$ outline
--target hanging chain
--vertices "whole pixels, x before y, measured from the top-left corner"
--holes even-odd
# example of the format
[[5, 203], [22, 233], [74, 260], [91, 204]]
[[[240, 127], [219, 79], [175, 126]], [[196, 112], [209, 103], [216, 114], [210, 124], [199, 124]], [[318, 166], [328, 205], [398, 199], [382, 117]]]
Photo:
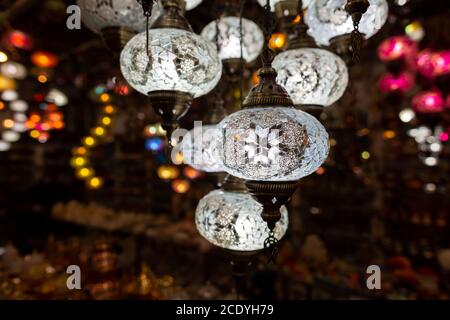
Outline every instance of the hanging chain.
[[358, 63], [360, 58], [359, 54], [362, 47], [363, 40], [363, 36], [359, 30], [359, 20], [354, 19], [353, 21], [354, 29], [351, 34], [352, 57], [352, 61], [356, 63], [357, 61]]
[[264, 66], [270, 66], [272, 61], [273, 57], [272, 51], [269, 46], [269, 42], [272, 36], [273, 31], [276, 23], [275, 19], [271, 13], [270, 6], [270, 0], [266, 0], [266, 5], [265, 3], [264, 8], [263, 23], [260, 23], [262, 27], [264, 33], [265, 39], [264, 48], [262, 54], [262, 61]]
[[244, 43], [243, 42], [243, 15], [244, 9], [246, 2], [246, 0], [241, 0], [240, 9], [239, 24], [240, 44], [240, 104], [242, 107], [243, 101], [243, 95], [244, 75], [244, 64], [243, 47]]
[[353, 23], [354, 29], [351, 34], [352, 59], [354, 63], [359, 61], [359, 55], [363, 42], [363, 36], [359, 30], [359, 24], [361, 19], [363, 15], [368, 9], [370, 5], [369, 0], [347, 0], [345, 7], [346, 12], [351, 15]]
[[269, 236], [265, 239], [264, 243], [264, 247], [266, 251], [268, 259], [267, 263], [271, 263], [276, 264], [276, 260], [279, 250], [279, 243], [278, 239], [274, 236], [274, 232], [272, 229], [269, 233]]
[[146, 42], [147, 54], [150, 58], [151, 55], [149, 41], [149, 21], [152, 14], [152, 12], [154, 0], [141, 0], [141, 4], [143, 9], [144, 15], [146, 18]]

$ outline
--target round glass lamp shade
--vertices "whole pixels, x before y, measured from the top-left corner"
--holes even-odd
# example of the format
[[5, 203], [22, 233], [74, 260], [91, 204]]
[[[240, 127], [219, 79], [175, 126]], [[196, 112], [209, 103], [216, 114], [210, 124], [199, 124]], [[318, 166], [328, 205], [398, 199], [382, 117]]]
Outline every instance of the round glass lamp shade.
[[[270, 4], [271, 10], [273, 13], [275, 10], [275, 5], [280, 2], [286, 1], [290, 1], [288, 0], [270, 0]], [[303, 8], [307, 8], [309, 5], [313, 0], [303, 0], [302, 2]], [[264, 7], [266, 4], [266, 0], [258, 0], [258, 3], [262, 6]]]
[[261, 107], [240, 110], [228, 116], [218, 126], [222, 129], [223, 139], [221, 158], [225, 172], [242, 179], [261, 181], [295, 181], [314, 172], [325, 160], [329, 152], [328, 135], [325, 129], [316, 118], [302, 111], [288, 107]]
[[277, 55], [272, 63], [278, 74], [277, 82], [285, 88], [296, 105], [304, 105], [327, 106], [332, 104], [342, 97], [348, 84], [348, 71], [345, 63], [340, 57], [329, 51], [317, 48], [302, 48], [298, 49], [288, 50]]
[[220, 79], [222, 71], [222, 65], [214, 44], [194, 33], [184, 30], [171, 28], [149, 29], [149, 55], [147, 54], [146, 37], [146, 32], [136, 35], [129, 41], [121, 52], [120, 63], [122, 74], [127, 81], [134, 89], [143, 94], [161, 90], [170, 91], [179, 91], [191, 94], [195, 98], [210, 92], [216, 85]]
[[[353, 24], [351, 16], [345, 10], [346, 0], [316, 0], [311, 2], [305, 17], [305, 21], [309, 28], [308, 32], [316, 41], [319, 45], [328, 45], [331, 38], [351, 33], [353, 30]], [[388, 16], [388, 4], [386, 0], [369, 0], [370, 5], [366, 13], [363, 14], [358, 28], [367, 40], [369, 38], [379, 31], [386, 21]]]
[[[211, 243], [219, 247], [235, 251], [256, 251], [264, 248], [264, 241], [269, 233], [269, 230], [265, 221], [261, 217], [262, 207], [250, 194], [220, 190], [214, 190], [200, 200], [196, 210], [195, 217], [196, 225], [199, 232], [203, 237]], [[288, 226], [288, 216], [287, 209], [283, 206], [281, 209], [281, 218], [276, 224], [274, 231], [276, 239], [281, 239], [286, 233]]]
[[208, 172], [219, 172], [223, 171], [220, 155], [221, 132], [217, 129], [216, 125], [205, 125], [200, 127], [196, 127], [189, 131], [189, 135], [186, 135], [181, 143], [181, 147], [180, 148], [183, 156], [183, 160], [185, 163], [198, 170]]
[[[108, 27], [125, 27], [138, 32], [145, 30], [146, 22], [146, 18], [143, 14], [142, 6], [135, 0], [77, 0], [77, 3], [81, 10], [81, 18], [84, 24], [92, 31], [96, 33], [100, 33], [104, 29]], [[159, 2], [155, 2], [150, 20], [150, 24], [156, 20], [161, 11]]]
[[[217, 24], [218, 22], [219, 35], [217, 40], [219, 45], [219, 55], [222, 60], [234, 59], [238, 59], [241, 57], [240, 34], [240, 21], [239, 17], [229, 16], [211, 22], [202, 30], [201, 35], [205, 38], [212, 42], [215, 42], [217, 31]], [[250, 20], [243, 18], [242, 20], [243, 42], [243, 57], [246, 62], [250, 62], [256, 59], [262, 51], [264, 44], [264, 36], [257, 24]]]

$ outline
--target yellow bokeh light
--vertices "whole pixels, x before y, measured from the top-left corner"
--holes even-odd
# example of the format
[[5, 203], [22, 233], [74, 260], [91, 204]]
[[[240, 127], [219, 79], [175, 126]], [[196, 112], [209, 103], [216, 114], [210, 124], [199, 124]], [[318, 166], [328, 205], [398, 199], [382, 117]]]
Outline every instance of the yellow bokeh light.
[[102, 127], [95, 127], [93, 130], [93, 134], [100, 137], [101, 135], [102, 137], [105, 133], [105, 129]]
[[0, 101], [0, 110], [3, 110], [5, 106], [5, 104], [4, 103]]
[[102, 93], [100, 96], [100, 101], [105, 103], [109, 101], [110, 99], [110, 95], [106, 93]]
[[3, 122], [4, 129], [5, 128], [9, 129], [13, 127], [15, 123], [14, 120], [10, 119], [6, 119]]
[[103, 179], [99, 177], [91, 177], [87, 182], [87, 186], [92, 189], [96, 189], [100, 188], [103, 184]]
[[83, 139], [83, 145], [85, 145], [87, 147], [91, 147], [95, 145], [97, 141], [96, 140], [94, 137], [88, 136]]
[[35, 139], [36, 139], [40, 136], [40, 132], [37, 130], [34, 130], [30, 131], [30, 136]]
[[101, 123], [106, 126], [107, 126], [111, 125], [112, 119], [109, 117], [106, 116], [101, 119]]
[[164, 180], [171, 180], [177, 178], [179, 175], [179, 171], [176, 167], [169, 165], [162, 165], [157, 169], [157, 173], [158, 177]]
[[73, 162], [74, 166], [78, 167], [82, 167], [82, 166], [86, 165], [87, 161], [86, 158], [82, 157], [75, 157], [73, 160]]
[[2, 63], [8, 61], [8, 57], [6, 53], [2, 51], [0, 51], [0, 63]]
[[83, 167], [77, 170], [77, 177], [81, 178], [82, 179], [88, 178], [92, 176], [93, 176], [94, 172], [93, 169], [85, 167]]
[[365, 160], [368, 160], [370, 157], [370, 153], [367, 151], [363, 151], [361, 154], [361, 158]]
[[14, 79], [1, 75], [0, 76], [0, 91], [13, 90], [17, 89], [16, 88], [16, 83]]

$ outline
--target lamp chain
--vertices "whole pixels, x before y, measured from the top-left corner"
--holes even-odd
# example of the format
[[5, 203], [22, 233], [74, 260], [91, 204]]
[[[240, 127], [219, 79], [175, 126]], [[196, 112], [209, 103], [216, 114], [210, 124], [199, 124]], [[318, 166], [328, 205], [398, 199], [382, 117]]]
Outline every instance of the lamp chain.
[[353, 23], [354, 29], [351, 34], [352, 58], [353, 62], [359, 62], [359, 56], [360, 50], [362, 46], [363, 40], [363, 36], [359, 30], [359, 24], [363, 15], [368, 9], [370, 5], [369, 0], [347, 0], [345, 8], [346, 12], [351, 15]]
[[264, 243], [264, 247], [266, 250], [268, 258], [268, 263], [271, 263], [276, 264], [276, 260], [279, 250], [279, 242], [277, 238], [275, 237], [274, 232], [273, 230], [270, 230], [269, 235], [265, 240]]
[[152, 15], [152, 11], [154, 2], [154, 0], [141, 0], [141, 4], [143, 9], [144, 15], [146, 18], [146, 42], [147, 54], [149, 57], [151, 56], [149, 42], [149, 24], [150, 16]]
[[246, 0], [241, 0], [240, 7], [239, 23], [240, 43], [240, 104], [242, 107], [243, 99], [243, 94], [244, 74], [244, 67], [243, 46], [243, 15], [244, 9], [246, 2]]
[[273, 56], [272, 51], [269, 46], [269, 42], [271, 38], [275, 25], [275, 20], [271, 13], [270, 6], [270, 0], [266, 0], [266, 3], [264, 7], [264, 11], [262, 27], [265, 37], [264, 50], [263, 48], [262, 58], [263, 66], [268, 67], [266, 66], [270, 66], [273, 59]]

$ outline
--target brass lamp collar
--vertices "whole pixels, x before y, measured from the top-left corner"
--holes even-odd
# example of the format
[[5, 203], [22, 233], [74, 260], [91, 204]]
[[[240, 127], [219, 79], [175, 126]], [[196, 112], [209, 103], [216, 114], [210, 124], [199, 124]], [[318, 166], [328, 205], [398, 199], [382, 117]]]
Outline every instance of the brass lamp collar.
[[162, 0], [163, 10], [162, 14], [158, 18], [152, 25], [150, 29], [163, 28], [171, 28], [180, 29], [188, 31], [193, 32], [193, 29], [184, 15], [185, 5], [185, 0]]
[[277, 72], [270, 64], [265, 66], [258, 70], [259, 83], [251, 89], [243, 103], [243, 108], [266, 107], [273, 107], [278, 106], [293, 107], [294, 103], [285, 89], [276, 82]]
[[247, 191], [244, 180], [241, 179], [231, 175], [227, 175], [224, 180], [222, 185], [222, 189], [225, 191], [235, 192], [242, 193], [246, 193]]

